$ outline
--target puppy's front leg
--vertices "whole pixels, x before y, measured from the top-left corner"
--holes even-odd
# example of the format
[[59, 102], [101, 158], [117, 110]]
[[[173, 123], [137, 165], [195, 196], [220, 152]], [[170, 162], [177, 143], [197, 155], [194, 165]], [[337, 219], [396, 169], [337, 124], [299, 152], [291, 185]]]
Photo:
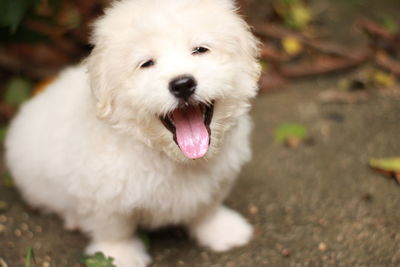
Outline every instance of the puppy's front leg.
[[253, 233], [252, 226], [238, 213], [224, 206], [220, 206], [213, 209], [205, 215], [200, 218], [188, 226], [191, 233], [198, 241], [202, 245], [210, 248], [215, 251], [219, 252], [226, 251], [234, 247], [245, 245], [251, 238]]
[[108, 216], [102, 215], [98, 216], [98, 215], [85, 219], [82, 226], [83, 230], [89, 233], [92, 238], [90, 243], [86, 249], [86, 254], [93, 254], [97, 252], [103, 252], [106, 256], [110, 256], [115, 259], [114, 263], [119, 267], [146, 267], [151, 261], [142, 242], [138, 237], [134, 235], [135, 225], [131, 218], [124, 215], [119, 215], [113, 214]]

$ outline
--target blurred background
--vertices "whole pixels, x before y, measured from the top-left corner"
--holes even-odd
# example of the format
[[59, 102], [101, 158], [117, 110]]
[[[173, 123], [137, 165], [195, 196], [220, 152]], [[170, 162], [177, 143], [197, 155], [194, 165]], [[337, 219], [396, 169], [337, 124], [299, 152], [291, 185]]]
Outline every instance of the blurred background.
[[[155, 257], [153, 266], [224, 266], [228, 267], [253, 266], [400, 266], [399, 188], [400, 174], [400, 16], [400, 0], [238, 0], [241, 14], [249, 23], [262, 44], [260, 60], [263, 68], [259, 96], [254, 102], [253, 117], [255, 121], [255, 129], [253, 137], [254, 159], [244, 170], [238, 185], [227, 203], [244, 213], [256, 228], [255, 240], [250, 246], [222, 255], [216, 255], [195, 246], [181, 229], [176, 229], [143, 235]], [[0, 0], [0, 142], [4, 138], [9, 121], [22, 103], [45, 88], [65, 66], [78, 63], [88, 55], [92, 48], [88, 43], [91, 24], [111, 0]], [[43, 216], [27, 207], [20, 198], [5, 168], [1, 165], [0, 190], [0, 266], [29, 266], [77, 266], [84, 263], [80, 254], [86, 241], [79, 233], [68, 233], [62, 230], [61, 223], [54, 215]]]

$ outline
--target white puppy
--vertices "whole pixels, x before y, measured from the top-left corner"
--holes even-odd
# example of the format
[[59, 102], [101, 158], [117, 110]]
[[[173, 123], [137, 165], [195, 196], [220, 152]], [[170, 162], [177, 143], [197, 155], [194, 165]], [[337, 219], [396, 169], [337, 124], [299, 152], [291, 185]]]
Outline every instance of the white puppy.
[[200, 244], [216, 251], [222, 251], [247, 243], [252, 235], [252, 228], [239, 214], [221, 205], [243, 164], [250, 158], [249, 135], [251, 127], [248, 114], [250, 98], [256, 95], [260, 68], [257, 62], [258, 51], [257, 42], [246, 24], [235, 12], [236, 8], [232, 0], [122, 0], [114, 3], [95, 24], [92, 42], [95, 48], [85, 63], [77, 67], [66, 69], [50, 87], [24, 105], [10, 127], [6, 142], [6, 161], [18, 187], [29, 204], [58, 214], [64, 219], [66, 227], [80, 229], [92, 238], [86, 253], [102, 252], [113, 257], [119, 267], [145, 267], [150, 261], [135, 231], [139, 226], [150, 229], [171, 224], [184, 224]]

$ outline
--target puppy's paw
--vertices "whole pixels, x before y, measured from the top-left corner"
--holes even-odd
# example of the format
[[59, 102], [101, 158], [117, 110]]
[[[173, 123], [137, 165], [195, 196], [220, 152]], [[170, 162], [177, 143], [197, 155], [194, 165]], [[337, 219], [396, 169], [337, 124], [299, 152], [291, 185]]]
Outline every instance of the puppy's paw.
[[119, 267], [143, 267], [147, 266], [151, 261], [150, 257], [148, 256], [142, 243], [138, 238], [132, 238], [134, 239], [125, 240], [101, 242], [97, 242], [93, 241], [86, 249], [86, 253], [89, 255], [93, 254], [97, 252], [103, 252], [104, 255], [114, 258], [114, 264]]
[[217, 252], [226, 251], [234, 247], [242, 246], [249, 242], [253, 233], [252, 226], [240, 215], [234, 211], [224, 207], [220, 207], [215, 214], [192, 226], [191, 232], [201, 245], [206, 246]]

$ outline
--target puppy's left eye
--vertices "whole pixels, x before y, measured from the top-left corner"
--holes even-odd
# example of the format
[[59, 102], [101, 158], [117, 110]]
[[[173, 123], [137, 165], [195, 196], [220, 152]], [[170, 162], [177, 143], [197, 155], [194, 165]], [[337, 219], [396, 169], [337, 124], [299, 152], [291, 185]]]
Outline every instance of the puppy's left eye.
[[209, 49], [205, 47], [200, 47], [202, 46], [198, 47], [197, 47], [193, 49], [192, 54], [193, 55], [201, 54], [209, 52]]
[[140, 68], [148, 68], [155, 65], [155, 61], [153, 60], [149, 60], [140, 65]]

